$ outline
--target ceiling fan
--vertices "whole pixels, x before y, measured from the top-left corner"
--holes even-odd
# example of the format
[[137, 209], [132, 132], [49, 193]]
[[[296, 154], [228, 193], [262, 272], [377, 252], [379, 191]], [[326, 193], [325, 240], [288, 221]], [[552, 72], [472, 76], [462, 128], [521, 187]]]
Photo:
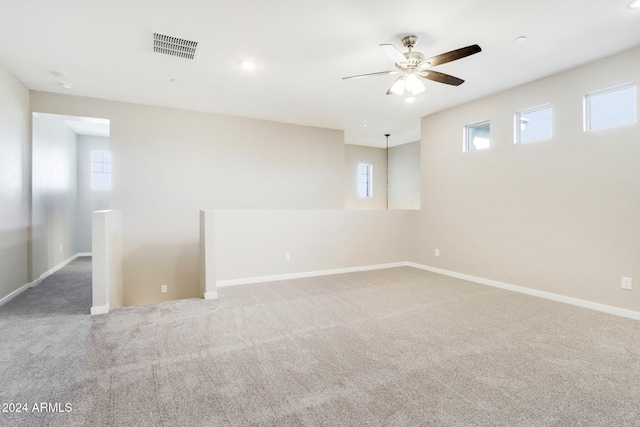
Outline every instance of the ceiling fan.
[[384, 71], [345, 77], [344, 80], [380, 75], [403, 74], [396, 79], [387, 92], [387, 95], [392, 94], [400, 95], [408, 102], [414, 101], [417, 94], [425, 90], [424, 84], [418, 77], [454, 86], [458, 86], [464, 82], [462, 79], [432, 70], [431, 67], [439, 65], [456, 60], [481, 52], [481, 47], [475, 44], [425, 59], [423, 54], [412, 49], [418, 42], [417, 35], [408, 35], [401, 40], [409, 52], [403, 53], [392, 44], [380, 44], [381, 49], [395, 62], [396, 70]]

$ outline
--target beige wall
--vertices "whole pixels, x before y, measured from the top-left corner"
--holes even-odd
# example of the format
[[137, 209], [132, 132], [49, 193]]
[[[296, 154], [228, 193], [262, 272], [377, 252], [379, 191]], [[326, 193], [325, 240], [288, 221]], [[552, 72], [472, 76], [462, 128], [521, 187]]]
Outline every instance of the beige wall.
[[[422, 209], [417, 215], [415, 238], [411, 252], [412, 261], [448, 270], [636, 311], [640, 311], [640, 289], [621, 290], [621, 276], [631, 277], [640, 282], [640, 124], [636, 124], [584, 134], [582, 120], [583, 94], [629, 82], [640, 82], [640, 47], [626, 52], [422, 119]], [[552, 109], [552, 140], [517, 145], [513, 143], [514, 111], [549, 103]], [[492, 147], [485, 151], [462, 153], [463, 126], [490, 119]], [[441, 249], [441, 257], [434, 257], [435, 248]]]
[[[345, 145], [345, 185], [344, 190], [345, 198], [344, 205], [345, 209], [387, 209], [387, 204], [386, 186], [387, 184], [387, 156], [386, 149], [353, 145]], [[357, 185], [357, 176], [358, 166], [360, 163], [373, 164], [373, 197], [369, 198], [362, 198], [358, 196]]]
[[59, 117], [48, 114], [36, 114], [33, 118], [32, 145], [33, 167], [32, 174], [32, 277], [35, 281], [42, 275], [77, 253], [76, 245], [77, 169], [76, 135]]
[[405, 144], [389, 148], [389, 205], [390, 209], [420, 209], [420, 141]]
[[[127, 305], [198, 296], [198, 246], [199, 208], [226, 209], [341, 209], [344, 204], [344, 139], [342, 131], [308, 127], [241, 118], [40, 92], [31, 92], [32, 111], [110, 119], [110, 144], [113, 166], [111, 208], [123, 211], [123, 277], [125, 289], [124, 301]], [[169, 293], [160, 294], [161, 284], [168, 284]]]
[[77, 206], [77, 233], [76, 237], [77, 245], [77, 251], [81, 253], [92, 252], [92, 243], [91, 239], [92, 233], [92, 211], [96, 211], [109, 209], [110, 199], [110, 191], [100, 190], [93, 190], [91, 187], [91, 152], [95, 150], [102, 151], [109, 151], [109, 139], [105, 137], [82, 135], [77, 135], [77, 187], [78, 191]]
[[28, 245], [29, 207], [29, 172], [30, 168], [29, 153], [29, 90], [0, 66], [0, 300], [29, 282], [28, 273]]
[[[640, 47], [630, 51], [422, 119], [421, 164], [421, 211], [407, 212], [402, 222], [411, 237], [408, 260], [440, 268], [640, 312], [639, 291], [621, 291], [620, 276], [640, 278], [640, 168], [636, 167], [640, 152], [639, 124], [590, 133], [582, 132], [582, 94], [640, 79]], [[31, 92], [32, 111], [111, 118], [111, 149], [114, 155], [114, 184], [111, 207], [123, 210], [125, 305], [198, 296], [198, 209], [339, 209], [346, 204], [345, 177], [347, 158], [342, 132], [337, 131], [46, 93]], [[548, 102], [553, 108], [553, 137], [550, 141], [513, 145], [513, 112]], [[492, 149], [462, 154], [462, 126], [491, 119]], [[13, 94], [2, 98], [0, 107], [18, 114], [8, 121], [18, 132], [23, 123], [24, 88], [6, 74], [0, 81], [2, 89]], [[269, 261], [258, 272], [240, 269], [241, 259], [229, 263], [227, 277], [271, 274]], [[3, 248], [20, 248], [21, 240], [2, 239]], [[19, 195], [2, 182], [2, 197]], [[169, 294], [160, 295], [160, 284], [169, 284]], [[282, 247], [267, 249], [281, 259]], [[435, 248], [442, 250], [440, 258], [432, 255]]]
[[[408, 255], [408, 211], [369, 210], [365, 211], [341, 210], [227, 210], [207, 212], [207, 221], [214, 220], [214, 227], [207, 227], [215, 238], [206, 240], [208, 245], [213, 245], [215, 280], [220, 281], [358, 267], [407, 261]], [[285, 261], [285, 253], [290, 253], [290, 261]]]

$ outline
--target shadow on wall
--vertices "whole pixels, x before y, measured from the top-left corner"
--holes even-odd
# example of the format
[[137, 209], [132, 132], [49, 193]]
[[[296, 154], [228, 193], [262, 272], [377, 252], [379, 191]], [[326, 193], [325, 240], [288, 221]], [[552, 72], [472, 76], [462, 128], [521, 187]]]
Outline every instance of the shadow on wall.
[[[160, 244], [138, 246], [132, 251], [125, 251], [123, 255], [123, 276], [127, 279], [124, 283], [124, 306], [144, 304], [188, 298], [202, 298], [199, 292], [199, 241], [183, 241], [183, 243], [174, 245]], [[167, 285], [167, 292], [162, 294], [162, 285]], [[155, 266], [152, 271], [148, 269], [149, 264]], [[144, 288], [141, 283], [147, 284]]]

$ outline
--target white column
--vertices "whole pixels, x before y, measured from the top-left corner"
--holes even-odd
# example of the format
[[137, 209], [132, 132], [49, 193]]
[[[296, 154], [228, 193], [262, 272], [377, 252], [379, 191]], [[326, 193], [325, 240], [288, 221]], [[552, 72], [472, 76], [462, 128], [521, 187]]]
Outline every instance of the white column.
[[92, 212], [92, 294], [93, 299], [91, 311], [91, 315], [108, 313], [111, 308], [121, 307], [123, 303], [122, 260], [122, 211], [105, 210]]

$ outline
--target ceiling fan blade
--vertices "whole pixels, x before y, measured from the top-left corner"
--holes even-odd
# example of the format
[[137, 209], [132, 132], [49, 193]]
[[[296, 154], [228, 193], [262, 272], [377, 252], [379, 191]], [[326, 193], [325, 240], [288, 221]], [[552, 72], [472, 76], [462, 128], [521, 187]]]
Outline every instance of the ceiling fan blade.
[[394, 45], [390, 44], [379, 44], [380, 47], [388, 57], [392, 59], [396, 64], [407, 62], [407, 59], [401, 51], [397, 49]]
[[461, 85], [465, 81], [458, 78], [450, 75], [431, 70], [426, 70], [428, 71], [423, 71], [419, 73], [420, 77], [441, 83], [457, 86]]
[[422, 61], [420, 65], [436, 66], [442, 64], [456, 60], [481, 52], [482, 50], [479, 45], [475, 44], [470, 46], [465, 47], [435, 56]]
[[399, 72], [396, 70], [391, 70], [389, 71], [377, 72], [364, 74], [345, 77], [344, 76], [343, 80], [351, 79], [355, 79], [365, 77], [381, 75], [386, 75], [395, 74]]

